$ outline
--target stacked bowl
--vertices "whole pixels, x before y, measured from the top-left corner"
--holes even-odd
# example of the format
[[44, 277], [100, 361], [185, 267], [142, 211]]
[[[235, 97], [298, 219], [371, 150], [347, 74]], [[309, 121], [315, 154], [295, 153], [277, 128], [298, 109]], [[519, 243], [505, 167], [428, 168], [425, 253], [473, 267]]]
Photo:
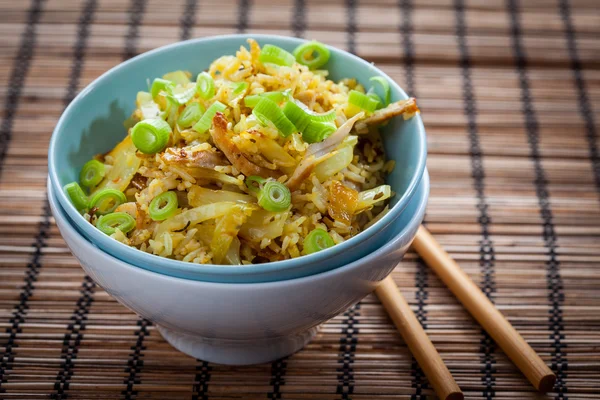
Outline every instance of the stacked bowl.
[[[49, 152], [48, 198], [55, 220], [68, 246], [94, 281], [125, 306], [154, 323], [167, 341], [180, 350], [197, 358], [224, 364], [250, 364], [270, 361], [298, 351], [315, 335], [318, 326], [366, 296], [392, 271], [407, 250], [423, 218], [429, 191], [429, 180], [426, 169], [426, 138], [420, 115], [407, 120], [395, 117], [381, 130], [387, 157], [396, 160], [396, 166], [386, 180], [396, 194], [392, 199], [390, 212], [366, 230], [343, 243], [317, 253], [289, 260], [246, 266], [199, 265], [158, 257], [127, 246], [107, 236], [88, 223], [73, 206], [62, 189], [65, 184], [76, 180], [84, 163], [96, 154], [108, 151], [127, 134], [123, 124], [134, 109], [136, 93], [146, 88], [146, 80], [174, 70], [188, 70], [195, 74], [207, 68], [211, 61], [223, 55], [235, 53], [250, 36], [262, 44], [270, 43], [291, 51], [303, 40], [269, 35], [231, 35], [186, 41], [151, 51], [123, 63], [104, 74], [81, 92], [65, 111], [53, 132]], [[352, 77], [365, 84], [374, 75], [384, 76], [390, 83], [393, 101], [407, 98], [406, 94], [385, 74], [364, 60], [333, 47], [327, 67], [333, 80]]]

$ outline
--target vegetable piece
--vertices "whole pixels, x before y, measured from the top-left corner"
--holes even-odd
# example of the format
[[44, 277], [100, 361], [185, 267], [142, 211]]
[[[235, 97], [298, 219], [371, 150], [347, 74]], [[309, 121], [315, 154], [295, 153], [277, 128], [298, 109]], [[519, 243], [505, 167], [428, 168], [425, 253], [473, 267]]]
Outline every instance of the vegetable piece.
[[336, 131], [336, 127], [334, 125], [327, 123], [312, 121], [303, 132], [302, 135], [303, 140], [309, 143], [316, 143], [322, 141]]
[[170, 72], [164, 75], [163, 74], [163, 79], [170, 81], [176, 84], [183, 85], [185, 85], [191, 82], [190, 79], [190, 75], [184, 71], [180, 70]]
[[310, 70], [319, 68], [327, 63], [330, 57], [330, 52], [324, 44], [316, 41], [313, 41], [299, 45], [293, 53], [298, 63], [308, 66]]
[[228, 265], [241, 265], [242, 263], [240, 257], [240, 249], [241, 243], [237, 236], [233, 237], [233, 238], [228, 250], [225, 256], [225, 260]]
[[372, 99], [378, 103], [376, 109], [379, 109], [383, 107], [383, 100], [375, 93], [374, 93], [371, 88], [367, 93], [367, 96]]
[[200, 103], [195, 102], [186, 106], [186, 107], [181, 114], [177, 122], [178, 126], [182, 128], [188, 128], [198, 122], [198, 121], [202, 116], [205, 110]]
[[288, 188], [283, 184], [275, 180], [270, 179], [268, 180], [258, 176], [251, 176], [246, 179], [246, 184], [249, 190], [257, 195], [258, 199], [258, 204], [264, 209], [268, 211], [277, 212], [283, 211], [288, 209], [291, 203], [291, 194]]
[[248, 87], [248, 83], [246, 82], [234, 82], [230, 84], [232, 88], [232, 96], [236, 96], [246, 91]]
[[138, 122], [131, 130], [131, 137], [134, 144], [139, 151], [146, 154], [154, 154], [163, 150], [167, 145], [170, 135], [172, 132], [170, 125], [164, 120], [156, 118]]
[[253, 203], [257, 202], [254, 196], [221, 189], [219, 190], [214, 190], [197, 186], [192, 186], [188, 191], [188, 202], [193, 207], [197, 207], [202, 205], [220, 202]]
[[318, 228], [316, 228], [307, 235], [303, 243], [304, 247], [303, 252], [305, 254], [311, 254], [325, 249], [331, 247], [335, 246], [335, 243], [329, 234], [325, 230]]
[[290, 213], [289, 211], [281, 212], [272, 212], [262, 209], [258, 209], [253, 212], [239, 231], [239, 236], [247, 240], [254, 241], [259, 241], [264, 238], [272, 240], [282, 235], [285, 224]]
[[[212, 219], [217, 218], [232, 212], [240, 206], [238, 203], [230, 202], [221, 202], [217, 203], [207, 204], [187, 210], [163, 221], [156, 229], [153, 238], [160, 237], [166, 232], [170, 232], [191, 226], [194, 226], [202, 222]], [[245, 206], [256, 210], [257, 206], [249, 204]]]
[[152, 98], [156, 98], [160, 93], [161, 92], [165, 92], [170, 93], [171, 90], [174, 86], [174, 84], [169, 80], [159, 78], [155, 78], [152, 84], [151, 91]]
[[383, 91], [383, 106], [386, 106], [390, 104], [391, 98], [391, 92], [389, 83], [384, 77], [380, 76], [370, 77], [370, 82], [378, 83], [381, 87]]
[[162, 193], [154, 198], [150, 203], [149, 208], [149, 214], [151, 218], [155, 221], [162, 221], [172, 216], [176, 211], [178, 207], [178, 203], [177, 194], [173, 191], [168, 191]]
[[364, 110], [370, 113], [374, 112], [376, 110], [378, 103], [377, 101], [362, 93], [352, 89], [349, 93], [348, 100], [349, 106], [353, 106], [355, 108], [359, 110]]
[[315, 175], [320, 182], [323, 182], [344, 169], [351, 163], [354, 155], [352, 146], [342, 146], [329, 158], [318, 164], [314, 169]]
[[99, 185], [93, 190], [96, 191], [106, 188], [113, 188], [121, 191], [125, 191], [138, 169], [141, 163], [141, 159], [136, 155], [137, 149], [133, 143], [131, 135], [127, 135], [119, 144], [108, 153], [106, 157], [113, 158], [112, 168], [109, 169], [106, 175]]
[[89, 201], [88, 197], [85, 194], [83, 190], [77, 182], [72, 182], [64, 186], [64, 189], [70, 199], [72, 203], [79, 212], [86, 211], [88, 209]]
[[237, 235], [240, 228], [244, 224], [251, 212], [244, 212], [244, 207], [240, 205], [239, 210], [235, 210], [228, 214], [221, 217], [216, 225], [210, 245], [211, 250], [213, 254], [213, 261], [217, 264], [221, 264], [225, 258], [231, 245], [233, 240]]
[[254, 95], [249, 95], [244, 98], [244, 102], [247, 107], [252, 108], [256, 106], [261, 99], [265, 97], [279, 104], [285, 100], [289, 99], [289, 89], [284, 91], [280, 91], [266, 92]]
[[266, 44], [262, 49], [259, 57], [259, 61], [264, 64], [266, 63], [275, 64], [281, 66], [291, 66], [294, 64], [295, 58], [293, 55], [281, 48], [270, 44]]
[[219, 101], [215, 101], [206, 111], [198, 121], [193, 127], [194, 130], [201, 134], [207, 131], [211, 127], [213, 119], [217, 112], [223, 112], [227, 107]]
[[89, 160], [83, 167], [80, 173], [80, 181], [82, 185], [88, 188], [92, 188], [99, 184], [105, 175], [105, 168], [104, 164], [96, 160]]
[[391, 187], [388, 185], [382, 185], [375, 188], [363, 191], [359, 193], [357, 206], [355, 211], [359, 212], [371, 207], [376, 203], [388, 199], [391, 195]]
[[214, 81], [211, 75], [207, 72], [203, 72], [198, 75], [196, 82], [196, 90], [200, 97], [206, 100], [210, 99], [210, 98], [214, 97], [215, 93], [215, 88]]
[[196, 92], [196, 88], [194, 84], [191, 83], [186, 85], [180, 85], [172, 88], [168, 96], [176, 105], [183, 105], [190, 101], [193, 97]]
[[267, 98], [262, 98], [253, 110], [252, 113], [262, 124], [267, 125], [270, 121], [278, 130], [282, 137], [287, 137], [298, 130], [294, 125], [285, 115], [276, 103]]
[[283, 110], [284, 115], [292, 122], [299, 132], [304, 132], [305, 130], [311, 122], [311, 116], [294, 100], [290, 100], [284, 105]]
[[118, 228], [124, 234], [129, 232], [135, 228], [136, 222], [134, 218], [127, 213], [123, 212], [117, 212], [105, 215], [102, 215], [98, 220], [95, 227], [104, 233], [109, 236], [115, 233]]
[[127, 201], [126, 197], [124, 193], [118, 190], [114, 189], [104, 189], [94, 193], [91, 197], [89, 204], [89, 208], [97, 208], [96, 214], [100, 215], [104, 215], [112, 213], [119, 206]]
[[136, 100], [137, 107], [139, 108], [142, 115], [142, 120], [152, 118], [156, 118], [160, 116], [161, 112], [159, 107], [157, 103], [155, 103], [151, 94], [147, 92], [140, 91], [137, 95]]

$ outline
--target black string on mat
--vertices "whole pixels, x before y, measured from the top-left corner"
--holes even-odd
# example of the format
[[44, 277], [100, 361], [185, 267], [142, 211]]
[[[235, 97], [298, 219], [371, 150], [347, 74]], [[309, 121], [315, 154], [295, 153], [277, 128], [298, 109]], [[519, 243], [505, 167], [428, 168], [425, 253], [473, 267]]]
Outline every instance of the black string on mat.
[[356, 0], [346, 0], [346, 10], [347, 26], [346, 43], [347, 51], [353, 54], [357, 53], [356, 52], [356, 33], [357, 29], [356, 18]]
[[586, 136], [588, 143], [591, 164], [598, 193], [600, 194], [600, 160], [598, 148], [598, 138], [594, 116], [589, 98], [588, 91], [583, 73], [583, 69], [577, 46], [576, 33], [573, 24], [569, 0], [559, 0], [559, 8], [564, 27], [571, 69], [573, 73], [579, 105], [579, 110], [585, 124]]
[[361, 304], [359, 303], [350, 308], [343, 314], [342, 329], [342, 336], [340, 339], [338, 362], [341, 366], [337, 368], [338, 376], [337, 374], [338, 384], [335, 392], [341, 395], [342, 400], [349, 400], [354, 391], [355, 382], [354, 375], [354, 363], [359, 330], [358, 325], [358, 317], [360, 313]]
[[285, 377], [287, 370], [287, 358], [283, 358], [272, 362], [271, 367], [271, 374], [270, 385], [272, 386], [272, 390], [267, 394], [267, 399], [282, 399], [282, 393], [281, 389], [285, 384]]
[[[465, 8], [463, 0], [455, 0], [456, 32], [460, 57], [460, 64], [463, 81], [462, 91], [463, 91], [464, 112], [468, 122], [468, 132], [470, 148], [469, 152], [471, 164], [471, 173], [477, 200], [476, 206], [479, 213], [478, 220], [482, 237], [479, 244], [479, 261], [483, 279], [481, 283], [481, 288], [485, 295], [493, 302], [496, 289], [494, 273], [495, 265], [495, 256], [494, 245], [489, 230], [491, 218], [485, 192], [485, 170], [483, 164], [483, 153], [481, 147], [478, 130], [476, 97], [473, 88], [471, 73], [471, 63], [466, 34], [466, 28]], [[494, 354], [496, 347], [495, 343], [485, 330], [481, 329], [482, 338], [480, 342], [481, 361], [483, 365], [481, 381], [484, 387], [483, 396], [489, 400], [495, 398], [495, 376], [494, 378], [496, 360]]]
[[184, 9], [183, 14], [180, 20], [181, 29], [180, 38], [182, 41], [191, 38], [191, 33], [195, 24], [195, 17], [197, 10], [198, 4], [198, 0], [186, 0]]
[[197, 360], [198, 364], [196, 367], [196, 373], [194, 381], [192, 400], [209, 400], [208, 390], [209, 384], [211, 378], [211, 374], [212, 368], [207, 361]]
[[542, 161], [539, 146], [539, 123], [532, 99], [527, 71], [527, 59], [523, 45], [522, 30], [520, 22], [518, 0], [507, 0], [507, 7], [510, 18], [510, 24], [515, 63], [521, 91], [522, 112], [525, 118], [525, 127], [530, 150], [530, 157], [533, 164], [535, 176], [534, 182], [543, 226], [542, 236], [547, 253], [546, 274], [548, 292], [549, 308], [548, 328], [551, 333], [549, 337], [552, 342], [551, 346], [552, 368], [557, 377], [555, 388], [557, 394], [556, 399], [567, 399], [567, 387], [566, 383], [568, 364], [564, 349], [568, 346], [564, 342], [564, 325], [562, 307], [564, 300], [564, 290], [557, 250], [558, 246], [551, 205], [547, 187], [548, 183]]
[[403, 46], [403, 55], [406, 87], [404, 89], [410, 97], [411, 96], [416, 97], [414, 77], [414, 47], [412, 34], [414, 30], [412, 20], [413, 8], [413, 4], [412, 0], [399, 0], [399, 6], [401, 13], [402, 21], [400, 27], [401, 39]]
[[306, 0], [295, 0], [293, 9], [292, 18], [292, 22], [293, 32], [294, 36], [300, 38], [304, 37], [306, 30]]
[[[8, 85], [8, 91], [4, 103], [4, 118], [0, 130], [0, 175], [3, 170], [5, 159], [12, 136], [13, 125], [21, 98], [22, 91], [35, 50], [37, 37], [37, 26], [40, 20], [45, 2], [41, 0], [32, 0], [28, 13], [26, 26], [21, 38], [19, 49], [13, 65]], [[18, 303], [14, 306], [5, 333], [7, 337], [3, 352], [0, 359], [0, 393], [6, 392], [2, 387], [7, 381], [7, 373], [12, 369], [14, 360], [14, 349], [19, 346], [16, 342], [17, 336], [21, 331], [21, 325], [25, 322], [29, 307], [29, 300], [35, 288], [34, 284], [39, 274], [41, 266], [40, 259], [42, 255], [42, 248], [46, 246], [50, 226], [49, 213], [49, 205], [46, 200], [43, 205], [42, 216], [34, 242], [32, 246], [34, 250], [26, 268], [24, 284], [20, 292]]]
[[249, 14], [251, 9], [252, 4], [252, 0], [239, 0], [238, 7], [238, 14], [237, 33], [245, 33], [248, 27], [249, 18]]

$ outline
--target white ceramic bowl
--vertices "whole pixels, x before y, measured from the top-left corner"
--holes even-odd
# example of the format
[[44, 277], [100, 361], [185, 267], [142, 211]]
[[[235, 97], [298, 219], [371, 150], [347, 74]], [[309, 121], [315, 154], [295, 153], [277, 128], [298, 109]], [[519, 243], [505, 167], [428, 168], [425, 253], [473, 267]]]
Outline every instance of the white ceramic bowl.
[[58, 203], [52, 187], [48, 186], [48, 195], [52, 211], [59, 229], [72, 252], [92, 279], [123, 305], [156, 324], [163, 337], [176, 348], [194, 357], [216, 363], [244, 365], [271, 361], [295, 352], [303, 347], [316, 333], [318, 325], [335, 316], [373, 291], [377, 284], [391, 272], [406, 252], [423, 218], [429, 192], [429, 176], [425, 173], [418, 190], [407, 209], [411, 210], [410, 214], [400, 218], [405, 227], [385, 245], [373, 253], [347, 265], [322, 273], [301, 278], [265, 283], [216, 283], [182, 279], [155, 273], [124, 262], [104, 252], [88, 241], [79, 233]]

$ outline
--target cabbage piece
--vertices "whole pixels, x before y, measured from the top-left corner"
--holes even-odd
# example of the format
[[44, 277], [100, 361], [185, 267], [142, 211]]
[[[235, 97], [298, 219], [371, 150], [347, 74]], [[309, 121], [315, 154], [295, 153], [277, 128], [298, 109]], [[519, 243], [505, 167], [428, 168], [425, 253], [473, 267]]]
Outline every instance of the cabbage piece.
[[264, 238], [273, 239], [281, 236], [286, 222], [289, 215], [289, 211], [279, 212], [272, 212], [262, 209], [258, 209], [252, 213], [240, 230], [238, 235], [243, 238], [252, 241], [259, 242]]
[[141, 161], [136, 155], [137, 149], [131, 139], [130, 135], [127, 135], [126, 138], [110, 151], [107, 155], [114, 159], [112, 166], [104, 178], [93, 192], [106, 188], [116, 189], [122, 192], [128, 187], [131, 180], [139, 168]]
[[274, 140], [267, 137], [261, 134], [261, 136], [256, 140], [256, 144], [259, 150], [266, 159], [275, 164], [286, 174], [292, 174], [296, 165], [296, 160], [281, 146]]
[[164, 221], [159, 225], [154, 234], [154, 238], [161, 237], [164, 232], [170, 232], [184, 229], [190, 226], [193, 226], [210, 219], [218, 218], [230, 213], [239, 212], [244, 209], [251, 211], [259, 207], [250, 204], [244, 205], [232, 202], [220, 202], [218, 203], [208, 204], [185, 211]]
[[153, 99], [151, 93], [141, 91], [137, 93], [136, 102], [137, 106], [140, 111], [142, 116], [142, 120], [147, 119], [151, 119], [156, 118], [161, 116], [161, 111], [159, 106]]
[[196, 207], [207, 204], [222, 202], [251, 203], [256, 203], [256, 197], [245, 194], [224, 190], [214, 190], [205, 188], [198, 186], [192, 186], [188, 192], [188, 202], [192, 207]]
[[357, 213], [365, 210], [373, 206], [377, 203], [384, 200], [388, 199], [391, 195], [391, 187], [388, 185], [382, 185], [375, 188], [363, 191], [359, 193], [358, 203], [356, 210]]
[[240, 265], [242, 264], [240, 256], [240, 251], [241, 243], [237, 236], [233, 238], [233, 239], [225, 257], [225, 260], [228, 265]]
[[186, 172], [196, 179], [203, 179], [211, 181], [217, 181], [226, 184], [230, 184], [238, 187], [245, 188], [245, 184], [241, 181], [229, 175], [211, 169], [198, 167], [192, 167], [188, 168], [184, 168]]
[[173, 82], [176, 84], [185, 85], [191, 82], [190, 77], [192, 75], [188, 72], [180, 70], [175, 71], [164, 74], [162, 78]]
[[352, 161], [354, 156], [353, 147], [349, 146], [342, 146], [340, 149], [336, 150], [332, 156], [317, 165], [314, 170], [315, 175], [321, 183], [346, 168]]
[[213, 262], [216, 264], [221, 264], [225, 258], [228, 252], [234, 238], [236, 238], [239, 230], [246, 220], [251, 212], [249, 209], [242, 208], [238, 211], [233, 211], [221, 217], [216, 225], [210, 245], [211, 250], [213, 254]]

